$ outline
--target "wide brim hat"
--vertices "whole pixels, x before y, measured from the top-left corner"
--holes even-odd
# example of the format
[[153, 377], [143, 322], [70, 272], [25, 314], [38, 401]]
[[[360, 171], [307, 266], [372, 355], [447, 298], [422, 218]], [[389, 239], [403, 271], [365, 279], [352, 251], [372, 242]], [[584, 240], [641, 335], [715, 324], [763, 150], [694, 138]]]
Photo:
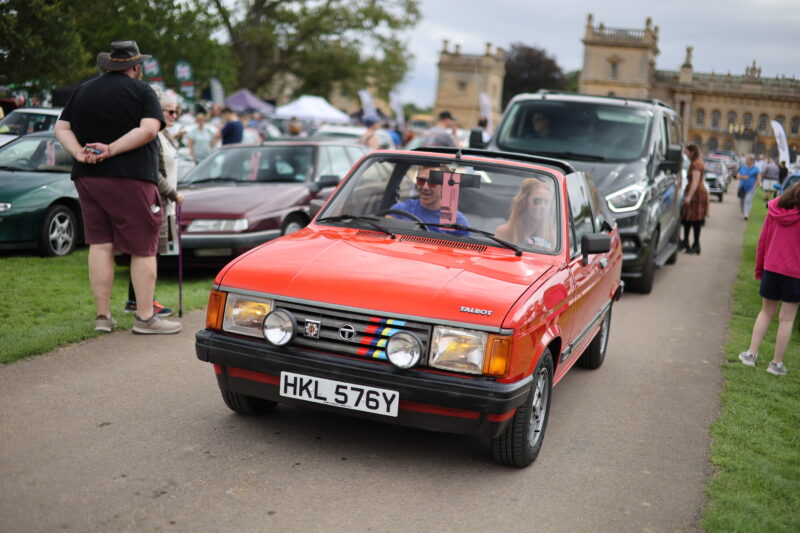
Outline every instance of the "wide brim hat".
[[130, 68], [151, 58], [151, 55], [145, 55], [140, 53], [137, 43], [133, 40], [127, 40], [125, 41], [116, 41], [111, 43], [111, 52], [102, 52], [97, 55], [97, 65], [101, 68], [108, 71], [122, 71]]

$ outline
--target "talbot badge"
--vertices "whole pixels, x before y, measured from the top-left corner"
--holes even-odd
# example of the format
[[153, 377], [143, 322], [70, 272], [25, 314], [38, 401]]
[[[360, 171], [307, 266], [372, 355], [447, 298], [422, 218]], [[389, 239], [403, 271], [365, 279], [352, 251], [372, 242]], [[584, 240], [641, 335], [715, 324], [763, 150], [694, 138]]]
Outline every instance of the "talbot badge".
[[356, 332], [354, 327], [350, 324], [344, 324], [339, 328], [338, 333], [340, 338], [345, 341], [351, 341], [354, 339]]

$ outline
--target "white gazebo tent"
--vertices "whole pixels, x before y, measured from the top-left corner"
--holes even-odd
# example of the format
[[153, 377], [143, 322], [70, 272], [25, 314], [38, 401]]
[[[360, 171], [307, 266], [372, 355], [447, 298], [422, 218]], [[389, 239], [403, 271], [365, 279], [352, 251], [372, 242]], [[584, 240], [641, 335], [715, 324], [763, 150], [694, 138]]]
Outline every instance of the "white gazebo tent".
[[322, 122], [335, 123], [348, 123], [350, 119], [349, 115], [335, 108], [323, 98], [318, 96], [303, 95], [296, 100], [283, 106], [278, 107], [272, 117], [283, 119], [289, 119], [295, 117], [303, 121], [308, 121], [318, 123]]

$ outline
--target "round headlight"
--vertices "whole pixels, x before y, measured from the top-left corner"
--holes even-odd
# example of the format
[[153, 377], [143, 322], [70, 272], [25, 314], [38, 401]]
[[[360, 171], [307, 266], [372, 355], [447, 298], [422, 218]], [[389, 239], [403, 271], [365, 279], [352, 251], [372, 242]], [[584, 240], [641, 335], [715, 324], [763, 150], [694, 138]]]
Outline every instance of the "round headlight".
[[417, 364], [421, 358], [422, 348], [422, 343], [412, 332], [401, 331], [391, 336], [387, 344], [386, 349], [387, 356], [391, 363], [400, 368], [410, 368]]
[[271, 343], [278, 346], [284, 345], [290, 342], [294, 337], [297, 325], [296, 320], [291, 313], [283, 309], [276, 309], [267, 315], [264, 321], [263, 328], [264, 337]]

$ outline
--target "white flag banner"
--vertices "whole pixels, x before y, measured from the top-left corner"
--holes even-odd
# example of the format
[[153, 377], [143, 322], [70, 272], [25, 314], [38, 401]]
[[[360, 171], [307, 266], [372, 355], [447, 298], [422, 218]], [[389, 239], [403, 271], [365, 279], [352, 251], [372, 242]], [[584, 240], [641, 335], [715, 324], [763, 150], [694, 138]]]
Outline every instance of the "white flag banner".
[[489, 98], [487, 94], [482, 92], [479, 96], [479, 100], [480, 112], [481, 116], [487, 118], [487, 129], [489, 132], [493, 132], [493, 121], [491, 104]]
[[360, 99], [363, 112], [362, 119], [365, 117], [377, 117], [377, 113], [371, 94], [366, 90], [363, 89], [358, 91], [358, 94]]
[[783, 128], [779, 122], [775, 120], [770, 120], [779, 153], [779, 161], [785, 161], [789, 164], [789, 149], [785, 133]]
[[395, 119], [397, 123], [398, 128], [402, 130], [405, 126], [404, 114], [403, 105], [401, 101], [400, 96], [397, 92], [392, 92], [390, 95], [390, 100], [392, 109], [395, 115]]
[[211, 100], [216, 104], [223, 105], [225, 98], [224, 89], [220, 81], [215, 78], [211, 78], [210, 81], [211, 96]]

